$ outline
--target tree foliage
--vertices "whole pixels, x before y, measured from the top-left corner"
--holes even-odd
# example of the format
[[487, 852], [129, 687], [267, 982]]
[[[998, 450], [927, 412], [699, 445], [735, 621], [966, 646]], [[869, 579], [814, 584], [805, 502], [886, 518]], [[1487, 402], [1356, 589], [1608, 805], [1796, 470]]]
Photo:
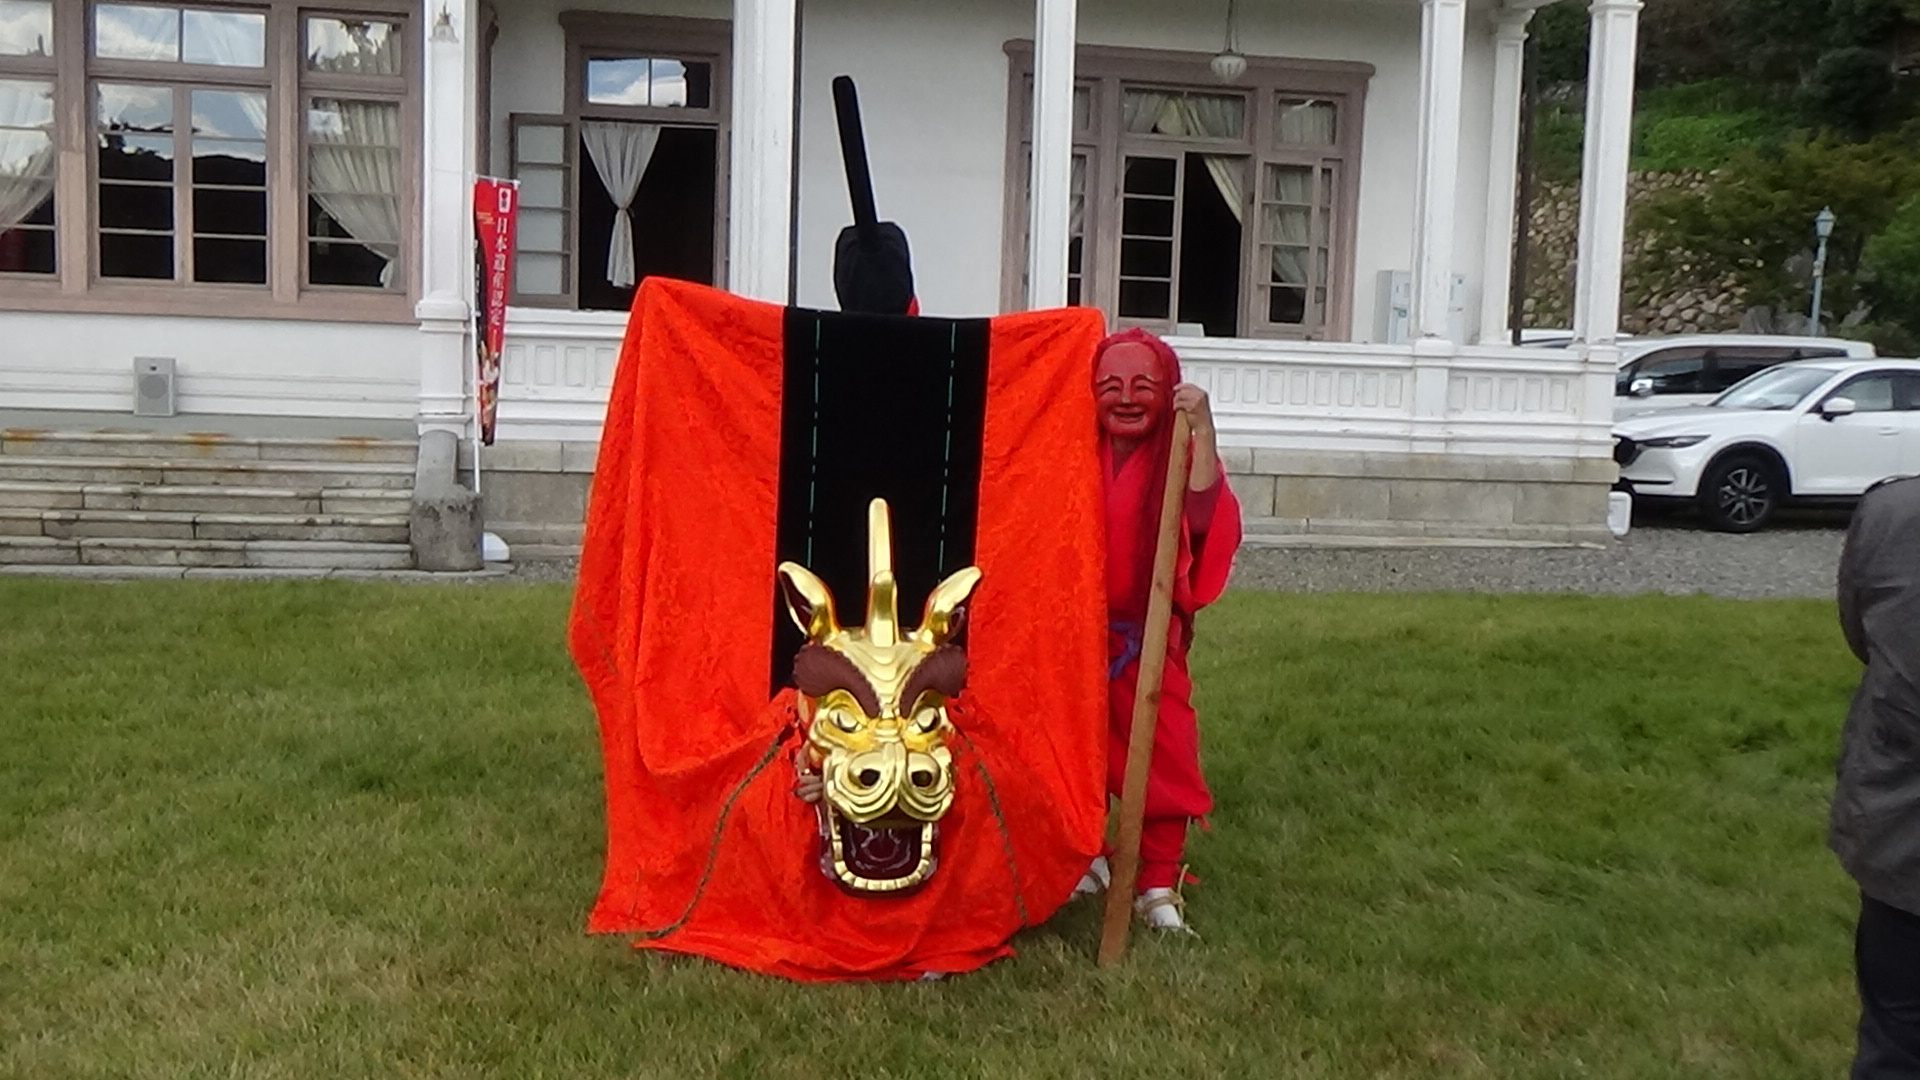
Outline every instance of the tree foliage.
[[1843, 316], [1855, 311], [1920, 331], [1920, 165], [1920, 121], [1868, 141], [1850, 142], [1828, 135], [1796, 141], [1772, 152], [1747, 152], [1726, 163], [1702, 192], [1680, 194], [1650, 202], [1634, 224], [1656, 236], [1652, 270], [1671, 273], [1677, 266], [1708, 266], [1735, 273], [1750, 303], [1795, 311], [1805, 305], [1814, 244], [1813, 219], [1823, 207], [1831, 207], [1838, 220], [1829, 246], [1826, 279], [1827, 311]]

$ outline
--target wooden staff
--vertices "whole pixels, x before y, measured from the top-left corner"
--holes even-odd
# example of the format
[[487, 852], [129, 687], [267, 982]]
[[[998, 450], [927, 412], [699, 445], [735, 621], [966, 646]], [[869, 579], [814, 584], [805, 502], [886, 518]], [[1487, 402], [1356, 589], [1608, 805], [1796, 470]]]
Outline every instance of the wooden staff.
[[1148, 608], [1146, 615], [1124, 782], [1119, 812], [1119, 828], [1098, 958], [1099, 967], [1110, 967], [1125, 954], [1131, 930], [1147, 789], [1172, 618], [1173, 588], [1187, 485], [1191, 435], [1187, 416], [1176, 411], [1164, 495], [1160, 510]]

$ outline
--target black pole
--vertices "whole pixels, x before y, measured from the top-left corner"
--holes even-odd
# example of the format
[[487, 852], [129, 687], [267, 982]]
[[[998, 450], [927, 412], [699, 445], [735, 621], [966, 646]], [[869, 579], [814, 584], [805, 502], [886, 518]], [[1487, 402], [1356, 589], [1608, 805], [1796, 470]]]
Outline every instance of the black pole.
[[843, 75], [835, 78], [832, 85], [838, 122], [839, 135], [855, 226], [862, 247], [871, 250], [879, 246], [878, 216], [856, 89], [852, 79]]
[[1509, 328], [1513, 345], [1519, 346], [1522, 342], [1525, 319], [1525, 302], [1529, 288], [1531, 214], [1535, 182], [1535, 118], [1538, 102], [1538, 37], [1530, 36], [1524, 45], [1519, 157], [1509, 308]]
[[798, 280], [800, 272], [800, 251], [801, 237], [800, 214], [800, 157], [802, 118], [804, 0], [795, 0], [794, 61], [790, 155], [790, 174], [789, 267], [787, 305], [792, 306], [798, 304]]

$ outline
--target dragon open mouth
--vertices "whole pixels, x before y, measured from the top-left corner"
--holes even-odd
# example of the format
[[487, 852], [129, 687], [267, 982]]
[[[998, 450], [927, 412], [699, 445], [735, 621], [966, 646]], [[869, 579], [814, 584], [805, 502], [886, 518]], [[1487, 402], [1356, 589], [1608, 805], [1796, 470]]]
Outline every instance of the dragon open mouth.
[[824, 802], [821, 807], [822, 831], [826, 841], [822, 855], [823, 870], [847, 888], [863, 892], [897, 892], [917, 887], [930, 877], [936, 865], [933, 848], [937, 825], [895, 815], [864, 825], [845, 819]]

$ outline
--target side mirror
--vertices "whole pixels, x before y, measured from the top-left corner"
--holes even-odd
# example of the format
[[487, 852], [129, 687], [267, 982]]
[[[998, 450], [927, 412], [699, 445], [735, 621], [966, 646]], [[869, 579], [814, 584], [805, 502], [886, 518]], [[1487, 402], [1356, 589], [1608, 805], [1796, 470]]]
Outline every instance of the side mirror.
[[1853, 415], [1857, 410], [1857, 403], [1851, 399], [1843, 397], [1835, 397], [1829, 399], [1822, 404], [1820, 411], [1823, 418], [1830, 421], [1843, 417]]
[[1654, 381], [1649, 377], [1637, 377], [1630, 384], [1629, 392], [1631, 396], [1644, 398], [1653, 396], [1655, 386]]

